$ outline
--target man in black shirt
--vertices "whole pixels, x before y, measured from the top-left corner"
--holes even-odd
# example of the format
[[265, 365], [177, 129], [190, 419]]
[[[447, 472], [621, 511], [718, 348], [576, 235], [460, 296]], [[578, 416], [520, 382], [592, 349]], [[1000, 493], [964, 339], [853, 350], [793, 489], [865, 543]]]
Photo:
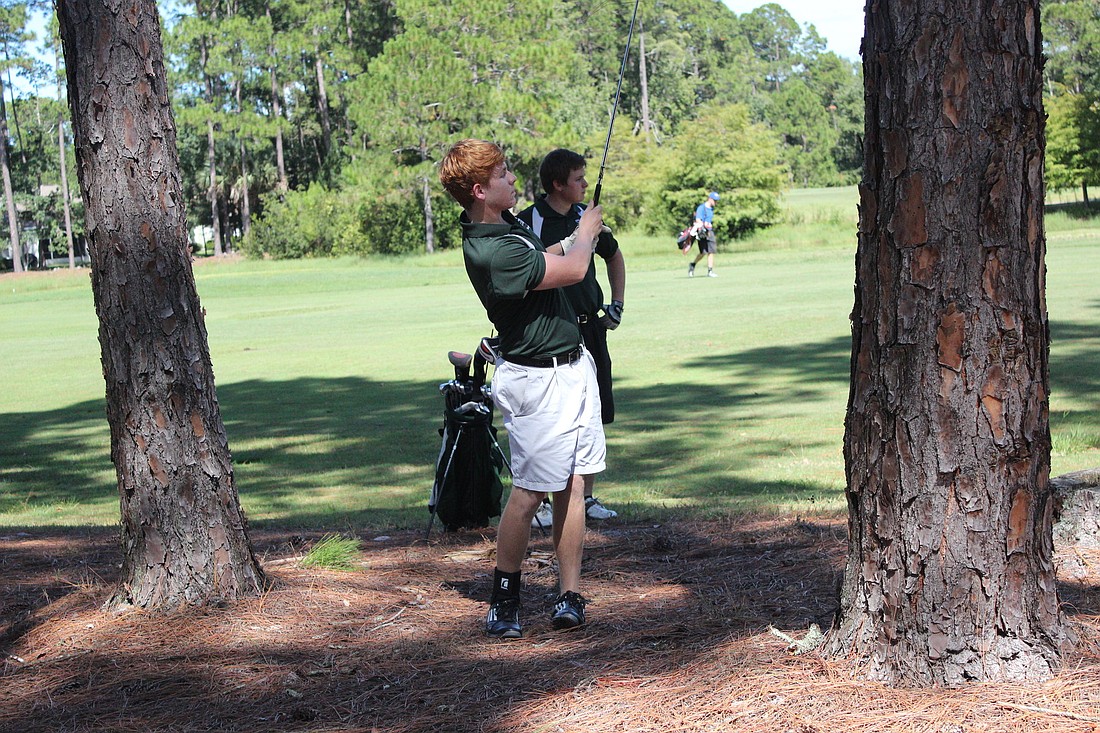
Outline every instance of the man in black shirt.
[[[592, 355], [596, 366], [602, 409], [602, 421], [605, 425], [613, 422], [615, 410], [612, 389], [612, 363], [607, 345], [607, 332], [616, 328], [621, 322], [626, 281], [625, 259], [614, 237], [609, 230], [600, 233], [595, 251], [605, 262], [612, 301], [605, 305], [593, 259], [583, 280], [564, 289], [567, 297], [575, 312], [585, 347]], [[566, 149], [555, 149], [544, 158], [540, 167], [540, 179], [545, 195], [517, 215], [548, 246], [563, 240], [575, 231], [584, 210], [583, 204], [588, 183], [585, 177], [587, 163], [582, 155]], [[599, 520], [615, 517], [617, 513], [603, 505], [594, 495], [595, 473], [585, 476], [585, 508], [587, 517]], [[533, 520], [539, 526], [548, 526], [553, 512], [545, 500]]]

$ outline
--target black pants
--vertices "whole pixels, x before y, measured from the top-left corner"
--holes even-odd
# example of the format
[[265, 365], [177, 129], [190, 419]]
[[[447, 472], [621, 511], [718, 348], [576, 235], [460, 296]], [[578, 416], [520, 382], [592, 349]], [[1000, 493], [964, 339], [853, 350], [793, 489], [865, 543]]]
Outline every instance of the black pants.
[[594, 314], [588, 316], [587, 322], [578, 324], [584, 345], [591, 354], [595, 362], [597, 378], [602, 406], [602, 420], [603, 424], [613, 423], [615, 412], [614, 400], [612, 390], [612, 363], [607, 346], [607, 330], [598, 320], [598, 316]]

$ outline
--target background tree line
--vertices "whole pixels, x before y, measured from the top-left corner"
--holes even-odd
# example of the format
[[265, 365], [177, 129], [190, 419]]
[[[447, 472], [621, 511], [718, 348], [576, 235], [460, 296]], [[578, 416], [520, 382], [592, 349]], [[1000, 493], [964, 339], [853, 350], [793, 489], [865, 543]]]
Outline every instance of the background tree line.
[[[544, 153], [562, 145], [591, 154], [590, 179], [596, 177], [633, 3], [627, 0], [581, 3], [574, 0], [530, 0], [521, 6], [501, 0], [383, 0], [190, 0], [162, 8], [189, 223], [207, 235], [214, 254], [236, 247], [250, 254], [279, 257], [405, 252], [455, 246], [457, 209], [435, 183], [434, 166], [449, 143], [462, 136], [485, 136], [505, 145], [528, 199], [538, 194], [537, 166]], [[863, 83], [859, 65], [825, 50], [824, 39], [775, 3], [738, 16], [718, 0], [655, 0], [640, 7], [605, 179], [604, 199], [613, 225], [663, 233], [676, 232], [708, 189], [725, 194], [715, 219], [724, 238], [739, 236], [776, 221], [782, 187], [854, 184], [863, 163]], [[37, 40], [29, 31], [31, 4], [5, 1], [0, 8], [0, 81], [7, 103], [0, 106], [0, 159], [10, 180], [3, 242], [13, 244], [13, 227], [63, 253], [82, 226], [78, 211], [65, 226], [64, 203], [75, 201], [62, 184], [65, 160], [72, 171], [69, 136], [55, 23]], [[1100, 171], [1100, 6], [1093, 0], [1045, 2], [1044, 31], [1047, 41], [1048, 185], [1081, 188], [1085, 196]], [[13, 75], [31, 92], [16, 94]]]

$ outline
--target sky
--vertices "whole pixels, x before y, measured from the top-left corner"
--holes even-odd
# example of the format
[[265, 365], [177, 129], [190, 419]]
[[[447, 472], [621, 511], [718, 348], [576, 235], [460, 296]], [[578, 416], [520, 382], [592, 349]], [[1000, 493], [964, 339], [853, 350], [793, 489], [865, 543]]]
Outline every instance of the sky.
[[[853, 61], [860, 61], [859, 49], [863, 33], [864, 15], [864, 0], [775, 0], [776, 4], [781, 6], [801, 25], [809, 23], [814, 25], [819, 35], [826, 39], [828, 49]], [[727, 6], [739, 15], [749, 12], [762, 5], [767, 4], [767, 0], [723, 0]]]

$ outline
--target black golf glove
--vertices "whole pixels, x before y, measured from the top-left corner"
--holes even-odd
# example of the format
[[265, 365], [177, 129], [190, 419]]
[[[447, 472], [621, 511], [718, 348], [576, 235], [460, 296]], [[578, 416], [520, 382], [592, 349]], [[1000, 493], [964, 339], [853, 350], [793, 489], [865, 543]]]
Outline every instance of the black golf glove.
[[599, 322], [608, 330], [615, 330], [622, 320], [623, 301], [613, 300], [609, 305], [603, 305], [604, 315], [599, 318]]

